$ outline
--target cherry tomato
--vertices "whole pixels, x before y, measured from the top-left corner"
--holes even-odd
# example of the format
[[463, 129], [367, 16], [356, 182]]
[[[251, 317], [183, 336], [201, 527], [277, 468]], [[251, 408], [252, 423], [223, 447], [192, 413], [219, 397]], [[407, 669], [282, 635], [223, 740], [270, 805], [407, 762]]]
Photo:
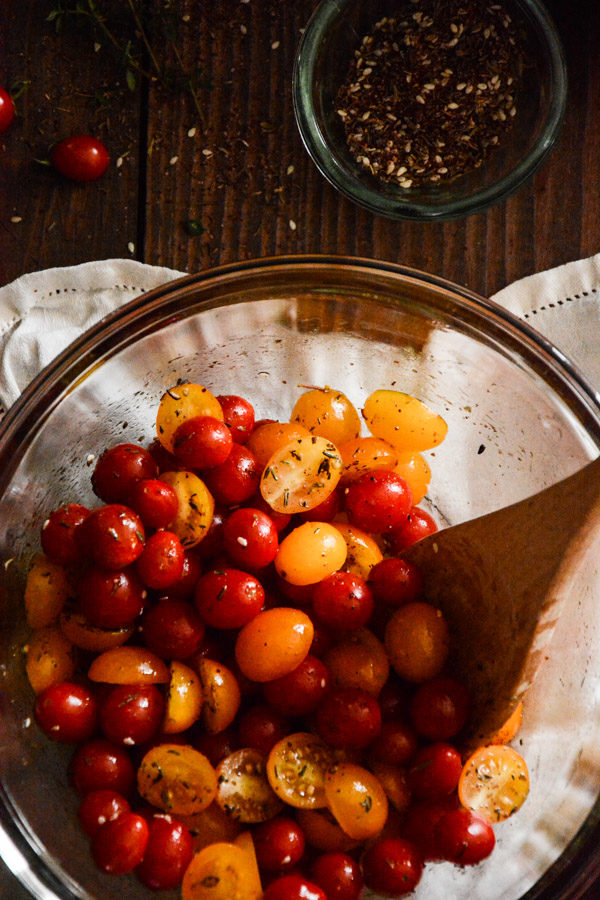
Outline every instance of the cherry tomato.
[[394, 613], [385, 628], [385, 647], [391, 664], [398, 675], [408, 681], [418, 683], [438, 675], [446, 661], [449, 651], [449, 632], [447, 623], [441, 611], [430, 604], [418, 601], [400, 606]]
[[422, 856], [424, 861], [439, 861], [442, 856], [437, 825], [442, 817], [447, 811], [459, 809], [458, 796], [454, 793], [434, 800], [418, 800], [412, 803], [403, 816], [400, 836], [417, 846]]
[[374, 604], [372, 592], [365, 579], [358, 575], [346, 572], [336, 572], [326, 577], [316, 585], [313, 597], [313, 609], [315, 614], [325, 625], [337, 630], [348, 631], [363, 627], [370, 619]]
[[374, 774], [361, 766], [351, 763], [344, 762], [329, 770], [325, 780], [325, 791], [327, 804], [341, 828], [352, 838], [359, 840], [366, 840], [374, 837], [380, 833], [388, 817], [388, 801], [382, 785]]
[[417, 689], [411, 701], [410, 712], [412, 721], [418, 734], [433, 741], [444, 741], [454, 737], [460, 732], [466, 723], [469, 711], [469, 693], [464, 684], [451, 677], [439, 676], [423, 683]]
[[260, 882], [256, 877], [254, 861], [248, 852], [235, 844], [224, 841], [220, 841], [204, 847], [194, 856], [184, 875], [182, 885], [182, 900], [264, 900]]
[[408, 561], [395, 557], [390, 557], [380, 561], [370, 570], [368, 582], [376, 600], [390, 607], [397, 607], [407, 602], [412, 602], [418, 599], [423, 589], [423, 576], [418, 567]]
[[218, 395], [217, 399], [220, 404], [223, 411], [224, 421], [229, 428], [233, 439], [235, 443], [245, 444], [253, 431], [255, 423], [255, 413], [252, 404], [242, 397], [235, 395]]
[[194, 734], [192, 740], [193, 747], [205, 756], [215, 768], [226, 756], [228, 756], [241, 746], [234, 728], [230, 727], [216, 733], [209, 733], [202, 730], [198, 734]]
[[408, 717], [409, 703], [412, 692], [408, 684], [402, 680], [392, 672], [382, 688], [378, 696], [378, 701], [380, 705], [383, 721], [387, 720]]
[[132, 761], [124, 748], [103, 738], [94, 738], [82, 744], [75, 751], [69, 764], [69, 779], [77, 792], [83, 794], [102, 789], [110, 789], [127, 797], [131, 796], [135, 783], [135, 773]]
[[108, 629], [117, 629], [131, 624], [142, 613], [147, 592], [133, 569], [125, 569], [120, 571], [108, 570], [99, 566], [92, 566], [80, 581], [78, 588], [78, 607], [90, 624], [96, 627]]
[[394, 468], [394, 472], [404, 478], [408, 483], [411, 490], [414, 505], [420, 503], [427, 491], [431, 477], [431, 471], [427, 462], [421, 453], [416, 452], [399, 453], [397, 462]]
[[42, 527], [41, 534], [41, 542], [43, 551], [52, 562], [62, 565], [69, 565], [78, 561], [81, 556], [81, 550], [76, 537], [76, 530], [89, 514], [89, 509], [79, 504], [70, 503], [60, 507], [52, 512]]
[[107, 739], [117, 744], [134, 745], [142, 744], [149, 740], [158, 732], [163, 718], [165, 702], [163, 696], [154, 684], [138, 685], [118, 684], [110, 689], [100, 704], [100, 723], [102, 731]]
[[105, 172], [110, 162], [110, 158], [107, 149], [101, 141], [89, 135], [75, 135], [61, 141], [52, 148], [50, 158], [53, 165], [62, 175], [74, 181], [83, 182], [95, 180]]
[[300, 610], [282, 607], [262, 611], [242, 628], [237, 637], [235, 649], [236, 660], [243, 674], [254, 681], [261, 682], [269, 681], [287, 674], [297, 667], [308, 656], [313, 636], [313, 626], [309, 617]]
[[162, 599], [176, 600], [189, 600], [193, 598], [196, 584], [202, 572], [202, 563], [196, 550], [204, 545], [204, 541], [191, 551], [189, 548], [184, 548], [184, 554], [182, 574], [178, 580], [166, 590], [161, 593]]
[[424, 510], [417, 507], [413, 506], [409, 513], [405, 524], [399, 527], [392, 528], [386, 533], [386, 537], [393, 552], [397, 554], [401, 554], [403, 550], [410, 546], [417, 541], [431, 534], [435, 533], [438, 529], [437, 524], [431, 515]]
[[205, 627], [191, 604], [185, 600], [160, 600], [156, 605], [144, 612], [142, 620], [142, 633], [147, 647], [158, 655], [166, 659], [184, 660], [189, 657], [198, 649], [205, 632]]
[[342, 444], [339, 448], [343, 463], [342, 482], [346, 483], [355, 479], [368, 472], [376, 470], [393, 470], [397, 462], [397, 453], [388, 443], [380, 439], [372, 437], [359, 437]]
[[263, 690], [265, 698], [271, 707], [283, 716], [300, 717], [308, 715], [315, 711], [321, 702], [329, 687], [329, 672], [324, 663], [310, 652], [306, 657], [295, 669], [283, 676], [265, 683]]
[[274, 560], [278, 547], [278, 536], [276, 527], [272, 519], [265, 513], [250, 507], [245, 507], [234, 511], [225, 521], [223, 529], [223, 542], [225, 551], [234, 564], [246, 569], [254, 570], [263, 568]]
[[78, 818], [82, 828], [87, 835], [92, 837], [105, 822], [114, 820], [125, 813], [130, 812], [130, 806], [126, 798], [114, 790], [104, 788], [86, 794], [80, 804], [78, 811]]
[[318, 387], [307, 391], [299, 397], [294, 406], [290, 418], [291, 422], [298, 422], [306, 428], [313, 434], [324, 437], [338, 446], [358, 437], [361, 429], [361, 421], [357, 411], [349, 399], [341, 392], [328, 387]]
[[288, 534], [281, 543], [275, 559], [275, 568], [280, 577], [294, 585], [302, 586], [315, 584], [334, 572], [342, 568], [347, 557], [347, 545], [339, 529], [330, 523], [310, 521], [300, 525]]
[[346, 544], [346, 559], [343, 567], [347, 571], [355, 573], [368, 580], [371, 569], [384, 557], [375, 539], [365, 531], [352, 524], [336, 521], [335, 526], [343, 537]]
[[203, 688], [198, 674], [188, 666], [181, 662], [175, 660], [170, 663], [170, 672], [171, 676], [166, 697], [165, 712], [162, 727], [162, 733], [170, 735], [176, 735], [188, 730], [199, 718], [203, 707]]
[[339, 484], [323, 501], [312, 508], [308, 510], [304, 510], [296, 514], [299, 521], [326, 522], [332, 522], [343, 508], [343, 501]]
[[299, 862], [303, 855], [305, 847], [305, 840], [303, 831], [295, 820], [285, 815], [280, 815], [257, 826], [253, 831], [254, 846], [260, 870], [271, 872], [283, 871], [291, 869]]
[[417, 733], [409, 722], [401, 719], [383, 721], [377, 741], [374, 744], [371, 752], [374, 759], [386, 763], [396, 765], [404, 765], [410, 761], [417, 749], [418, 745]]
[[120, 504], [110, 504], [92, 510], [77, 529], [77, 534], [84, 552], [98, 565], [110, 569], [122, 569], [136, 560], [142, 554], [145, 538], [144, 527], [140, 518], [132, 509]]
[[158, 814], [148, 818], [149, 832], [148, 841], [142, 861], [136, 868], [136, 874], [142, 883], [152, 890], [170, 890], [176, 888], [181, 884], [185, 871], [193, 856], [193, 841], [189, 829], [180, 822], [170, 817]]
[[287, 528], [292, 518], [290, 514], [277, 512], [267, 503], [259, 492], [253, 495], [247, 502], [248, 507], [259, 511], [266, 514], [274, 525], [278, 535]]
[[195, 665], [201, 681], [204, 704], [202, 710], [202, 722], [206, 731], [210, 733], [216, 733], [225, 729], [232, 723], [239, 709], [241, 700], [241, 693], [238, 680], [233, 672], [222, 663], [208, 658], [204, 658], [197, 661]]
[[388, 528], [404, 526], [412, 505], [412, 493], [406, 481], [394, 472], [380, 470], [366, 473], [351, 482], [346, 489], [345, 506], [349, 522], [368, 532], [379, 533]]
[[201, 469], [212, 468], [220, 465], [226, 461], [232, 448], [233, 442], [230, 430], [223, 420], [208, 416], [198, 416], [185, 420], [176, 430], [173, 436], [173, 452], [177, 459], [186, 467], [192, 469]]
[[370, 431], [373, 435], [386, 441], [399, 452], [423, 451], [439, 445], [446, 438], [447, 426], [444, 420], [416, 398], [396, 390], [376, 390], [366, 399], [363, 409], [363, 417]]
[[409, 842], [399, 838], [385, 838], [376, 842], [368, 849], [363, 858], [363, 874], [365, 882], [368, 888], [382, 895], [395, 898], [412, 892], [420, 881], [423, 869], [423, 861], [417, 848]]
[[128, 443], [122, 443], [109, 448], [102, 453], [95, 466], [92, 475], [92, 487], [95, 494], [107, 504], [118, 503], [128, 503], [132, 487], [137, 482], [143, 479], [154, 479], [157, 473], [156, 463], [148, 450], [136, 444]]
[[106, 873], [116, 875], [125, 874], [132, 871], [141, 863], [148, 843], [149, 829], [146, 821], [140, 814], [130, 812], [123, 814], [114, 820], [107, 822], [100, 827], [93, 837], [91, 848], [94, 861], [99, 868]]
[[261, 470], [266, 466], [270, 458], [283, 447], [293, 441], [310, 436], [308, 430], [299, 424], [269, 420], [260, 420], [256, 425], [247, 443], [249, 449], [253, 452]]
[[270, 785], [278, 796], [291, 806], [302, 809], [312, 809], [327, 806], [325, 794], [325, 780], [327, 773], [336, 760], [334, 750], [317, 736], [307, 732], [299, 732], [287, 736], [281, 740], [272, 748], [267, 761], [267, 775]]
[[26, 675], [36, 695], [52, 684], [61, 681], [68, 681], [73, 677], [75, 670], [75, 652], [72, 644], [57, 625], [50, 625], [33, 631], [26, 647]]
[[62, 566], [52, 562], [44, 554], [37, 554], [34, 558], [31, 567], [28, 571], [24, 594], [24, 600], [27, 622], [31, 628], [39, 628], [53, 624], [61, 613], [67, 600], [72, 594], [72, 590], [66, 571]]
[[37, 695], [35, 706], [35, 717], [39, 726], [46, 736], [54, 741], [68, 743], [78, 743], [89, 740], [96, 729], [98, 715], [96, 699], [89, 689], [81, 685], [66, 681], [52, 684]]
[[292, 513], [310, 510], [323, 502], [335, 489], [340, 479], [342, 468], [342, 462], [338, 451], [333, 443], [325, 438], [308, 435], [298, 438], [283, 446], [270, 457], [262, 473], [260, 481], [260, 490], [263, 497], [270, 506], [278, 512]]
[[359, 864], [350, 855], [340, 852], [330, 852], [317, 857], [311, 868], [311, 877], [324, 891], [328, 900], [358, 900], [363, 887], [363, 879]]
[[324, 653], [323, 660], [329, 670], [333, 686], [341, 688], [355, 688], [365, 691], [377, 697], [388, 679], [390, 668], [384, 645], [368, 628], [361, 628], [344, 634], [341, 639]]
[[0, 132], [6, 131], [13, 121], [15, 114], [15, 109], [14, 102], [11, 96], [4, 87], [0, 86]]
[[216, 769], [217, 785], [216, 800], [220, 807], [230, 816], [243, 823], [260, 823], [273, 818], [281, 809], [283, 804], [270, 785], [266, 773], [266, 756], [258, 750], [245, 747], [234, 752], [220, 762]]
[[229, 506], [240, 504], [248, 500], [257, 490], [260, 477], [260, 468], [254, 455], [246, 446], [234, 443], [225, 462], [205, 472], [204, 477], [207, 485], [217, 502]]
[[373, 741], [379, 734], [381, 727], [381, 715], [377, 701], [370, 693], [354, 688], [341, 688], [332, 691], [325, 696], [317, 711], [316, 718], [317, 733], [332, 747], [362, 749]]
[[263, 900], [328, 900], [328, 898], [323, 890], [316, 884], [297, 874], [288, 874], [276, 879], [268, 885], [263, 894]]
[[207, 808], [215, 800], [217, 789], [217, 777], [214, 769], [207, 758], [190, 746], [168, 742], [156, 745], [146, 752], [138, 769], [137, 782], [139, 794], [150, 804], [178, 817], [194, 814]]
[[489, 856], [495, 847], [495, 836], [492, 826], [485, 818], [467, 809], [457, 809], [443, 813], [437, 824], [437, 830], [439, 845], [442, 857], [458, 865], [469, 865], [476, 864]]
[[174, 472], [163, 472], [161, 478], [176, 491], [178, 502], [178, 510], [176, 515], [169, 525], [170, 530], [178, 536], [185, 548], [195, 546], [205, 539], [210, 527], [214, 512], [214, 500], [204, 481], [195, 474], [188, 471], [176, 471]]
[[513, 748], [503, 745], [492, 745], [475, 750], [467, 760], [461, 773], [458, 787], [460, 800], [464, 807], [483, 816], [490, 822], [500, 822], [514, 814], [524, 802], [529, 792], [529, 774], [525, 760]]
[[290, 732], [289, 722], [279, 712], [264, 704], [256, 704], [245, 711], [239, 720], [238, 727], [239, 739], [241, 746], [255, 749], [268, 756], [272, 748]]
[[412, 796], [408, 783], [406, 771], [404, 767], [371, 759], [370, 764], [370, 769], [379, 781], [392, 807], [400, 814], [404, 814], [410, 805]]
[[162, 396], [157, 413], [156, 422], [157, 437], [161, 444], [169, 453], [173, 454], [173, 441], [176, 430], [186, 420], [197, 417], [206, 416], [222, 420], [223, 412], [217, 399], [207, 388], [201, 385], [187, 382], [175, 386], [167, 390]]
[[167, 684], [170, 678], [169, 668], [163, 660], [146, 647], [134, 645], [126, 645], [112, 648], [103, 652], [97, 656], [93, 660], [88, 670], [88, 677], [93, 681], [107, 684], [138, 685]]
[[316, 850], [326, 853], [348, 853], [360, 846], [360, 842], [349, 837], [341, 828], [329, 810], [325, 808], [318, 809], [296, 809], [297, 820], [304, 831], [306, 843]]
[[132, 508], [140, 517], [145, 527], [150, 528], [166, 528], [175, 517], [178, 509], [178, 499], [175, 490], [169, 485], [157, 478], [143, 478], [132, 485], [129, 492], [129, 502]]
[[195, 591], [195, 605], [202, 619], [209, 625], [216, 628], [227, 629], [241, 628], [257, 616], [263, 607], [265, 596], [261, 583], [252, 575], [234, 568], [226, 568], [207, 572], [199, 578]]
[[462, 761], [460, 753], [450, 744], [443, 742], [435, 742], [418, 749], [414, 755], [408, 771], [408, 781], [410, 789], [415, 797], [421, 799], [436, 799], [452, 793], [456, 789], [462, 770]]
[[136, 562], [136, 570], [141, 580], [146, 586], [155, 590], [165, 589], [176, 583], [183, 573], [184, 549], [178, 536], [171, 532], [162, 530], [154, 533], [147, 539], [142, 552]]

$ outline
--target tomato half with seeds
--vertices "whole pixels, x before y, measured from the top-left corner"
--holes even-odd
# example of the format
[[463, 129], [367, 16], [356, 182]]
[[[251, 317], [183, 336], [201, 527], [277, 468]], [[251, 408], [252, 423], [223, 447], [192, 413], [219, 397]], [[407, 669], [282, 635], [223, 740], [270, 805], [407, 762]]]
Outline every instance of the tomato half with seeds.
[[263, 822], [273, 818], [282, 809], [282, 803], [271, 787], [266, 775], [266, 758], [260, 751], [250, 748], [243, 748], [234, 752], [220, 762], [216, 769], [217, 785], [216, 800], [220, 807], [232, 818], [247, 824]]
[[526, 763], [522, 756], [509, 746], [503, 745], [491, 745], [476, 750], [467, 760], [460, 775], [459, 786], [459, 799], [466, 808], [483, 816], [492, 823], [503, 821], [519, 809], [527, 797], [529, 790], [529, 775]]
[[107, 170], [110, 160], [109, 154], [103, 143], [98, 139], [90, 135], [78, 134], [67, 138], [61, 141], [53, 147], [50, 156], [52, 164], [61, 174], [72, 180], [80, 182], [86, 182], [98, 179]]
[[163, 743], [151, 748], [144, 756], [138, 770], [137, 779], [138, 791], [147, 802], [172, 815], [190, 815], [206, 809], [214, 800], [217, 792], [217, 778], [213, 767], [205, 756], [190, 746], [172, 743]]
[[379, 834], [385, 824], [388, 813], [388, 802], [384, 789], [375, 775], [364, 767], [351, 763], [343, 762], [332, 768], [327, 774], [325, 781], [325, 793], [327, 804], [341, 828], [352, 838], [359, 840], [367, 840]]
[[287, 736], [276, 744], [272, 749], [267, 760], [267, 775], [270, 784], [277, 795], [289, 805], [302, 809], [313, 809], [327, 806], [325, 794], [325, 781], [327, 773], [336, 761], [336, 752], [317, 736], [307, 732], [299, 732]]
[[309, 510], [323, 502], [334, 490], [340, 479], [342, 468], [342, 461], [339, 452], [333, 443], [325, 438], [313, 436], [296, 439], [285, 445], [271, 456], [266, 465], [261, 476], [260, 489], [262, 496], [271, 507], [278, 512], [291, 514]]

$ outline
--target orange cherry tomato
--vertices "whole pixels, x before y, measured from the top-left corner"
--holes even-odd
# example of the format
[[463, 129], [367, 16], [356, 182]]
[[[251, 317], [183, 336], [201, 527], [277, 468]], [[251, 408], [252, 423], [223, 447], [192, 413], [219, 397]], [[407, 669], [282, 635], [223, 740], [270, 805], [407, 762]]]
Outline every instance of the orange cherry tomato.
[[314, 633], [313, 624], [308, 616], [300, 610], [293, 608], [277, 607], [261, 612], [241, 629], [236, 640], [235, 653], [236, 660], [242, 673], [252, 681], [265, 682], [273, 680], [287, 674], [297, 667], [308, 656]]
[[439, 674], [449, 654], [449, 632], [447, 623], [441, 611], [428, 603], [416, 601], [402, 605], [396, 610], [388, 622], [385, 631], [384, 641], [389, 660], [396, 673], [406, 680], [418, 684]]
[[134, 624], [115, 629], [107, 629], [91, 625], [82, 613], [69, 609], [64, 609], [59, 617], [59, 625], [62, 632], [73, 645], [82, 649], [97, 653], [101, 653], [112, 648], [123, 645], [132, 635], [134, 631]]
[[217, 778], [213, 767], [205, 756], [189, 746], [171, 743], [164, 743], [151, 748], [144, 756], [138, 770], [137, 781], [139, 794], [150, 804], [176, 816], [183, 815], [191, 815], [207, 808], [215, 799], [217, 791]]
[[423, 451], [437, 446], [444, 440], [448, 429], [445, 421], [417, 398], [402, 392], [391, 390], [376, 390], [366, 399], [363, 410], [363, 416], [370, 431], [375, 436], [381, 438], [393, 446], [397, 451], [404, 452]]
[[378, 470], [392, 471], [397, 463], [397, 452], [386, 442], [378, 438], [366, 436], [357, 438], [341, 445], [339, 448], [343, 463], [342, 482], [355, 480], [367, 471]]
[[324, 853], [347, 853], [359, 846], [360, 842], [351, 838], [341, 829], [328, 809], [323, 808], [319, 809], [298, 809], [296, 813], [296, 819], [304, 833], [306, 841], [310, 846]]
[[215, 799], [205, 810], [189, 815], [178, 815], [177, 819], [189, 829], [192, 837], [195, 852], [211, 844], [218, 842], [233, 842], [242, 829], [242, 824], [230, 817], [218, 804]]
[[308, 430], [298, 423], [278, 422], [268, 422], [256, 427], [250, 436], [246, 444], [256, 458], [261, 468], [265, 467], [270, 458], [284, 446], [295, 440], [309, 436]]
[[199, 676], [193, 669], [179, 661], [171, 661], [170, 666], [170, 680], [167, 695], [162, 731], [166, 734], [173, 734], [182, 732], [190, 728], [200, 716], [203, 704], [203, 691]]
[[398, 454], [398, 460], [394, 469], [395, 473], [404, 478], [411, 488], [413, 503], [414, 506], [421, 502], [427, 491], [431, 478], [431, 471], [427, 462], [421, 453], [415, 451], [412, 453], [402, 453]]
[[312, 435], [306, 437], [298, 438], [283, 446], [269, 458], [261, 476], [260, 491], [263, 498], [275, 512], [288, 514], [306, 512], [324, 502], [334, 490], [340, 479], [342, 468], [342, 461], [339, 452], [334, 444], [325, 438]]
[[54, 623], [62, 610], [65, 603], [72, 592], [64, 567], [52, 562], [42, 554], [37, 554], [34, 558], [28, 573], [25, 587], [24, 598], [27, 622], [31, 628], [40, 628]]
[[308, 809], [318, 808], [326, 806], [325, 787], [325, 779], [328, 771], [337, 761], [337, 753], [317, 736], [308, 732], [297, 732], [279, 741], [271, 750], [267, 762], [267, 777], [272, 788], [279, 797], [288, 804], [297, 808]]
[[166, 450], [173, 453], [173, 440], [176, 430], [182, 423], [190, 418], [208, 416], [223, 421], [224, 417], [221, 406], [216, 398], [206, 387], [191, 383], [184, 383], [173, 387], [166, 391], [161, 399], [157, 413], [156, 426], [158, 440]]
[[307, 391], [299, 397], [293, 408], [290, 420], [301, 424], [313, 434], [326, 438], [337, 446], [350, 440], [357, 438], [361, 429], [361, 421], [358, 413], [349, 399], [340, 391], [327, 387], [316, 387]]
[[266, 759], [262, 753], [252, 748], [242, 748], [225, 757], [218, 765], [216, 771], [218, 785], [216, 799], [220, 807], [231, 817], [242, 823], [254, 823], [263, 822], [274, 817], [282, 809], [282, 803], [272, 788], [266, 774]]
[[88, 676], [92, 681], [113, 684], [149, 684], [168, 683], [171, 677], [168, 665], [156, 654], [145, 647], [128, 645], [116, 647], [103, 652], [93, 660], [88, 671]]
[[181, 890], [182, 900], [260, 900], [263, 891], [257, 886], [253, 861], [247, 851], [233, 843], [220, 842], [205, 847], [194, 856], [184, 875]]
[[460, 776], [458, 788], [459, 799], [464, 807], [482, 816], [492, 823], [503, 821], [516, 812], [524, 802], [529, 792], [529, 774], [525, 760], [511, 747], [504, 745], [491, 745], [477, 749], [467, 760]]
[[201, 681], [204, 703], [201, 716], [203, 725], [206, 731], [211, 734], [219, 733], [229, 726], [233, 721], [238, 711], [241, 700], [241, 694], [238, 682], [232, 671], [221, 663], [207, 658], [200, 658], [196, 666]]
[[315, 584], [341, 568], [345, 563], [348, 551], [346, 542], [338, 527], [325, 522], [305, 522], [289, 533], [280, 544], [274, 563], [277, 572], [286, 581], [294, 585], [304, 585]]
[[375, 540], [366, 532], [356, 526], [341, 522], [335, 522], [335, 526], [345, 540], [347, 553], [344, 569], [349, 572], [356, 574], [367, 580], [373, 566], [383, 559], [383, 555]]
[[256, 852], [252, 833], [248, 830], [240, 833], [234, 840], [234, 844], [244, 850], [248, 855], [252, 863], [254, 871], [254, 883], [251, 888], [251, 892], [256, 891], [262, 895], [262, 887]]
[[160, 479], [171, 486], [177, 495], [178, 503], [178, 513], [169, 526], [169, 530], [176, 534], [185, 548], [194, 546], [202, 541], [208, 532], [214, 513], [214, 499], [203, 481], [194, 473], [186, 471], [163, 472]]
[[358, 688], [376, 696], [379, 694], [389, 677], [390, 666], [384, 645], [368, 628], [362, 628], [346, 634], [341, 640], [328, 649], [323, 660], [329, 671], [332, 686], [343, 688]]
[[382, 786], [389, 801], [398, 813], [404, 813], [408, 808], [411, 802], [411, 792], [408, 785], [406, 769], [400, 766], [378, 761], [373, 761], [370, 768]]
[[352, 838], [359, 840], [366, 840], [376, 836], [384, 827], [388, 812], [388, 801], [382, 785], [374, 774], [361, 766], [351, 763], [341, 763], [327, 774], [325, 785], [325, 793], [328, 806], [342, 830]]
[[26, 675], [36, 695], [50, 685], [63, 681], [69, 681], [75, 672], [75, 658], [74, 649], [72, 644], [57, 625], [50, 625], [36, 630], [31, 634], [26, 649]]

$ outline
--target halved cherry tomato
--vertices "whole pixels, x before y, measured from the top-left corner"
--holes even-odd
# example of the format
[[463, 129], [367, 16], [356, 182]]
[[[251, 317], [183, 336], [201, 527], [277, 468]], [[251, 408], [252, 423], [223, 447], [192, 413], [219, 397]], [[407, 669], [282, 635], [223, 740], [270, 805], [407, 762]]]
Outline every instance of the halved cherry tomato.
[[269, 458], [261, 476], [260, 489], [263, 498], [275, 511], [292, 514], [298, 512], [307, 511], [320, 504], [332, 493], [341, 478], [342, 462], [339, 452], [333, 443], [325, 438], [313, 436], [296, 439], [282, 447]]
[[188, 471], [162, 472], [161, 479], [173, 488], [178, 498], [178, 512], [170, 524], [170, 530], [176, 534], [185, 548], [194, 546], [201, 542], [205, 537], [212, 521], [214, 510], [214, 500], [205, 483], [194, 473]]
[[325, 793], [327, 804], [340, 826], [350, 837], [360, 840], [367, 840], [380, 833], [386, 821], [388, 812], [388, 802], [384, 789], [375, 775], [363, 767], [352, 763], [340, 763], [327, 773], [325, 781]]
[[372, 568], [383, 559], [383, 555], [375, 540], [365, 531], [354, 525], [342, 522], [336, 522], [335, 527], [341, 534], [346, 544], [346, 559], [343, 566], [346, 571], [357, 574], [367, 581]]
[[62, 681], [69, 681], [73, 676], [75, 669], [75, 657], [73, 645], [57, 625], [51, 625], [34, 631], [29, 638], [26, 648], [26, 671], [28, 679], [35, 693], [38, 694], [51, 684]]
[[203, 704], [201, 716], [204, 728], [211, 735], [225, 730], [234, 720], [239, 708], [241, 700], [241, 694], [238, 682], [234, 674], [228, 667], [217, 661], [207, 658], [201, 658], [196, 664], [202, 688]]
[[210, 416], [219, 420], [223, 421], [223, 411], [216, 397], [204, 386], [192, 383], [184, 383], [168, 389], [161, 399], [157, 413], [156, 422], [156, 428], [159, 441], [166, 450], [173, 454], [174, 444], [174, 436], [177, 429], [185, 420], [201, 416]]
[[144, 756], [139, 768], [137, 778], [138, 790], [142, 797], [154, 806], [174, 815], [190, 815], [206, 809], [215, 799], [217, 791], [217, 777], [214, 769], [206, 757], [190, 746], [171, 743], [164, 743], [151, 748]]
[[62, 566], [52, 562], [43, 554], [37, 554], [34, 559], [28, 572], [24, 595], [24, 601], [28, 625], [32, 628], [40, 628], [52, 624], [59, 616], [68, 597], [73, 593], [66, 572]]
[[60, 629], [70, 642], [75, 646], [88, 651], [100, 653], [112, 648], [123, 645], [131, 636], [134, 630], [134, 624], [115, 629], [107, 629], [93, 626], [81, 612], [65, 608], [59, 616]]
[[162, 730], [166, 734], [175, 734], [185, 731], [192, 726], [200, 716], [203, 706], [203, 690], [200, 679], [195, 671], [183, 663], [175, 660], [170, 663], [170, 680], [166, 700], [166, 704]]
[[282, 803], [271, 787], [266, 775], [266, 760], [263, 754], [251, 748], [244, 748], [234, 752], [220, 762], [216, 769], [217, 783], [218, 784], [216, 798], [218, 804], [228, 815], [243, 823], [253, 823], [264, 822], [274, 817], [282, 809]]
[[307, 391], [299, 397], [294, 406], [290, 418], [291, 422], [298, 422], [314, 435], [324, 437], [338, 446], [358, 437], [361, 429], [361, 422], [357, 411], [349, 399], [340, 391], [327, 387], [317, 387]]
[[198, 852], [193, 858], [184, 875], [182, 885], [182, 900], [260, 900], [263, 891], [256, 885], [253, 861], [247, 851], [232, 843], [220, 842], [209, 845]]
[[336, 761], [335, 751], [316, 735], [308, 732], [300, 732], [289, 735], [280, 741], [272, 748], [267, 761], [267, 776], [270, 784], [277, 795], [289, 805], [303, 809], [321, 808], [327, 805], [325, 793], [325, 781], [327, 773]]
[[509, 746], [503, 745], [491, 745], [476, 750], [467, 760], [461, 772], [458, 788], [460, 800], [464, 807], [482, 816], [490, 822], [500, 822], [511, 816], [521, 807], [529, 792], [529, 775], [526, 763], [522, 756]]

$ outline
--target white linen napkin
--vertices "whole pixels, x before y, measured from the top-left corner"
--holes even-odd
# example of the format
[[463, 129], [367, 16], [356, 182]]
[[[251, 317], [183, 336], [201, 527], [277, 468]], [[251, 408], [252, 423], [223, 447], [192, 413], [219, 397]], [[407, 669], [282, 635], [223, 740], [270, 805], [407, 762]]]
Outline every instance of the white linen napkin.
[[[77, 336], [112, 311], [142, 293], [186, 274], [172, 269], [148, 265], [125, 259], [110, 259], [39, 271], [25, 275], [0, 289], [0, 415], [14, 402], [28, 382]], [[499, 291], [492, 299], [526, 321], [544, 335], [578, 366], [594, 388], [600, 391], [600, 253], [590, 258], [571, 262], [548, 271], [528, 276]]]

